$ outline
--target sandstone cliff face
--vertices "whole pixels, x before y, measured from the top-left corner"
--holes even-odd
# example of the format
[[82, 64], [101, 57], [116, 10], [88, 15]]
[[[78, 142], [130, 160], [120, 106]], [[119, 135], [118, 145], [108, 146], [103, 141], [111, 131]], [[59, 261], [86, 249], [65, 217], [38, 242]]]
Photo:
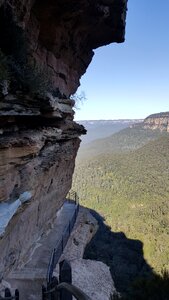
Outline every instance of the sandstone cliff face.
[[163, 112], [165, 113], [161, 113], [153, 114], [149, 116], [144, 120], [143, 126], [146, 130], [146, 128], [151, 129], [153, 130], [158, 129], [161, 131], [165, 131], [169, 132], [169, 112]]
[[[0, 245], [1, 253], [0, 262], [0, 270], [7, 272], [12, 268], [17, 266], [19, 263], [24, 262], [24, 257], [31, 246], [38, 239], [49, 229], [56, 215], [56, 212], [62, 204], [67, 193], [71, 187], [72, 176], [75, 162], [75, 158], [80, 142], [78, 136], [86, 131], [83, 128], [75, 123], [69, 118], [71, 110], [71, 101], [66, 100], [67, 105], [63, 99], [63, 103], [57, 102], [60, 108], [58, 112], [66, 116], [60, 119], [40, 117], [22, 115], [22, 116], [1, 116], [0, 120], [4, 125], [1, 130], [0, 143], [0, 197], [1, 205], [4, 203], [13, 204], [23, 193], [28, 192], [31, 198], [22, 206], [9, 223], [4, 234], [2, 230]], [[0, 210], [1, 220], [5, 217], [6, 212]], [[68, 113], [62, 112], [67, 108]]]
[[[29, 40], [29, 55], [33, 63], [37, 62], [43, 66], [45, 70], [50, 72], [54, 86], [67, 96], [74, 93], [79, 85], [79, 80], [86, 70], [93, 57], [93, 49], [112, 42], [120, 42], [124, 41], [124, 36], [126, 9], [126, 0], [94, 0], [90, 1], [84, 0], [56, 0], [31, 0], [27, 1], [23, 0], [9, 0], [4, 2], [4, 7], [0, 9], [5, 9], [6, 13], [9, 9], [14, 17], [16, 22], [24, 29]], [[3, 19], [3, 13], [0, 18]], [[8, 21], [4, 22], [8, 25]]]
[[[43, 72], [49, 74], [53, 93], [46, 93], [42, 95], [26, 93], [20, 88], [13, 90], [7, 85], [0, 94], [0, 218], [5, 221], [0, 223], [0, 277], [4, 276], [12, 270], [23, 264], [32, 245], [38, 239], [49, 230], [58, 209], [63, 203], [65, 197], [71, 186], [76, 154], [80, 143], [79, 136], [85, 133], [85, 129], [73, 121], [74, 112], [73, 107], [74, 103], [69, 96], [74, 93], [79, 85], [79, 80], [89, 64], [93, 55], [93, 49], [111, 42], [123, 42], [124, 38], [126, 7], [126, 0], [95, 0], [91, 1], [83, 0], [78, 1], [58, 0], [28, 0], [10, 0], [6, 1], [0, 0], [0, 49], [10, 58], [12, 54], [11, 50], [13, 46], [16, 54], [21, 60], [23, 45], [16, 43], [19, 39], [20, 27], [25, 34], [27, 59], [32, 66], [40, 65]], [[17, 211], [11, 209], [19, 203]], [[23, 195], [29, 195], [28, 199], [24, 199]], [[14, 23], [17, 30], [12, 31]], [[10, 212], [12, 217], [8, 218]]]

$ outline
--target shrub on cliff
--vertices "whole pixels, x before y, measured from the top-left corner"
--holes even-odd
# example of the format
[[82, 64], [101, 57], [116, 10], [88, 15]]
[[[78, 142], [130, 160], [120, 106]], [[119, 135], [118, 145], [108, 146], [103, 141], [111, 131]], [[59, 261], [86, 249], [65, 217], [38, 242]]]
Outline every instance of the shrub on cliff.
[[7, 63], [7, 59], [5, 55], [3, 53], [1, 49], [0, 50], [0, 82], [4, 81], [2, 80], [7, 80], [9, 77], [9, 71]]
[[21, 63], [26, 62], [27, 56], [27, 48], [28, 50], [27, 40], [25, 35], [25, 31], [19, 26], [17, 24], [15, 19], [14, 21], [12, 10], [9, 4], [5, 3], [0, 9], [0, 37], [1, 35], [0, 43], [0, 47], [3, 52], [8, 58], [11, 57], [16, 61]]
[[52, 92], [52, 83], [50, 79], [50, 74], [43, 69], [45, 68], [36, 65], [34, 68], [30, 66], [27, 66], [25, 72], [25, 73], [22, 79], [22, 83], [23, 87], [27, 89], [27, 92], [34, 95], [35, 94], [37, 94], [44, 97], [47, 92]]
[[19, 90], [27, 94], [44, 96], [47, 92], [51, 92], [52, 90], [52, 84], [50, 78], [50, 74], [44, 70], [44, 68], [40, 66], [36, 65], [34, 67], [28, 63], [24, 64], [20, 64], [13, 60], [10, 65], [12, 74], [12, 79], [11, 86], [12, 92], [16, 92], [14, 91]]
[[5, 55], [3, 53], [1, 49], [0, 50], [0, 91], [4, 94], [8, 93], [7, 92], [10, 76], [9, 67], [8, 69], [7, 59]]
[[18, 62], [18, 61], [13, 58], [15, 57], [5, 55], [0, 48], [0, 88], [2, 93], [6, 95], [8, 87], [14, 94], [17, 90], [20, 90], [25, 93], [33, 95], [37, 95], [44, 96], [47, 92], [51, 92], [52, 90], [52, 84], [50, 78], [50, 74], [47, 72], [41, 67], [37, 65], [34, 67], [29, 64], [26, 62], [22, 61]]
[[74, 94], [70, 96], [70, 98], [73, 102], [74, 100], [75, 108], [78, 109], [79, 109], [79, 106], [81, 103], [82, 105], [85, 100], [86, 102], [86, 96], [84, 91], [82, 91], [79, 95], [77, 92]]
[[29, 51], [28, 37], [26, 36], [25, 32], [21, 27], [17, 25], [15, 20], [13, 20], [13, 15], [10, 7], [7, 3], [4, 7], [0, 8], [0, 33], [1, 37], [0, 42], [0, 84], [4, 86], [4, 82], [9, 81], [10, 76], [10, 84], [9, 88], [12, 93], [15, 93], [18, 89], [25, 93], [31, 94], [39, 94], [42, 96], [47, 92], [51, 92], [52, 86], [50, 79], [50, 76], [43, 67], [35, 65], [36, 66], [31, 65], [28, 57]]

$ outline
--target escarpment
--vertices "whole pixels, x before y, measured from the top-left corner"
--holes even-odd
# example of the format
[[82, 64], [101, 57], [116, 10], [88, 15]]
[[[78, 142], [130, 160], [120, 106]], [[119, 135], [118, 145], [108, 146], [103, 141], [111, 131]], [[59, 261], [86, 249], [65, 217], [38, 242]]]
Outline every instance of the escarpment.
[[0, 7], [0, 215], [1, 219], [0, 224], [0, 277], [4, 277], [12, 270], [25, 263], [34, 244], [42, 236], [50, 230], [57, 211], [63, 203], [66, 195], [71, 187], [72, 177], [76, 155], [80, 142], [79, 136], [86, 132], [84, 128], [73, 121], [74, 113], [73, 109], [74, 101], [69, 98], [78, 88], [80, 78], [85, 72], [93, 56], [93, 49], [112, 42], [124, 42], [126, 7], [126, 0], [95, 0], [91, 1], [45, 0], [10, 0], [6, 1], [0, 0]]
[[[14, 31], [14, 27], [11, 23], [11, 17], [24, 30], [28, 40], [27, 52], [32, 63], [37, 63], [41, 65], [46, 72], [49, 72], [55, 89], [59, 88], [59, 91], [67, 96], [74, 93], [79, 85], [79, 79], [85, 73], [86, 69], [91, 61], [93, 56], [93, 49], [112, 42], [124, 42], [124, 36], [126, 9], [126, 0], [112, 0], [108, 1], [98, 0], [87, 1], [87, 0], [72, 1], [66, 0], [42, 0], [31, 0], [27, 1], [19, 0], [9, 0], [4, 2], [0, 9], [1, 23], [1, 35], [5, 41], [1, 41], [0, 46], [2, 50], [8, 48], [6, 52], [10, 53], [9, 48], [14, 39], [13, 35], [18, 34], [18, 30]], [[23, 47], [22, 40], [20, 45], [18, 44], [17, 48]], [[6, 34], [4, 31], [4, 25], [7, 29]]]
[[161, 113], [153, 114], [149, 116], [145, 119], [143, 123], [143, 127], [146, 129], [147, 128], [154, 130], [155, 129], [159, 129], [161, 131], [165, 131], [169, 132], [169, 112], [163, 112]]

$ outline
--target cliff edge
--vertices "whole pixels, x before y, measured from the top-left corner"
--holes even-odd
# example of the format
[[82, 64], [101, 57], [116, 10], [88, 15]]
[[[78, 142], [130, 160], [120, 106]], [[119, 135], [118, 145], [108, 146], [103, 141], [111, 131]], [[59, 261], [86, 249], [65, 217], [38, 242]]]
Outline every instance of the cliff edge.
[[165, 131], [169, 132], [169, 112], [163, 112], [159, 113], [153, 114], [149, 116], [145, 119], [143, 123], [143, 127], [146, 129], [153, 129], [151, 130], [159, 129], [161, 131]]
[[74, 113], [73, 109], [74, 101], [69, 98], [78, 88], [80, 78], [85, 72], [93, 56], [93, 49], [114, 42], [123, 42], [125, 32], [126, 0], [95, 0], [91, 1], [85, 0], [74, 1], [62, 0], [27, 0], [0, 0], [0, 149], [0, 215], [1, 219], [0, 226], [0, 278], [4, 277], [10, 272], [25, 262], [25, 257], [27, 257], [32, 246], [39, 239], [51, 228], [57, 212], [62, 205], [66, 195], [71, 187], [76, 155], [80, 142], [79, 136], [86, 133], [84, 128], [73, 121]]

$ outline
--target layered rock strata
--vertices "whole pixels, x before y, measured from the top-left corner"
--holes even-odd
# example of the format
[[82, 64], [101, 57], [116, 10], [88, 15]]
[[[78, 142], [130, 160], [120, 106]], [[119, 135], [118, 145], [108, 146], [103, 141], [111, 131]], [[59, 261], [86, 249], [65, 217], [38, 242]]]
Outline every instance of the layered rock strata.
[[146, 129], [153, 129], [151, 130], [159, 129], [161, 131], [165, 131], [169, 132], [169, 112], [163, 112], [161, 113], [153, 114], [149, 116], [144, 120], [143, 127]]
[[[76, 154], [80, 143], [79, 136], [85, 133], [85, 129], [73, 121], [74, 112], [73, 108], [74, 102], [69, 98], [79, 86], [79, 80], [86, 70], [93, 56], [93, 49], [112, 42], [124, 42], [126, 7], [126, 0], [95, 0], [91, 1], [83, 0], [78, 1], [58, 0], [28, 0], [0, 0], [0, 49], [6, 56], [15, 71], [23, 78], [25, 68], [22, 64], [25, 58], [24, 54], [32, 69], [38, 65], [41, 69], [41, 76], [47, 74], [50, 82], [50, 93], [28, 93], [20, 87], [15, 77], [10, 87], [10, 80], [3, 79], [0, 98], [0, 216], [4, 220], [0, 224], [1, 233], [0, 240], [0, 277], [4, 277], [11, 271], [23, 263], [33, 243], [50, 229], [57, 211], [63, 203], [65, 197], [71, 186]], [[35, 84], [31, 77], [31, 85]]]
[[[32, 110], [31, 115], [27, 115], [22, 112], [17, 114], [15, 109], [11, 110], [11, 116], [3, 115], [2, 110], [0, 120], [1, 125], [0, 148], [0, 208], [5, 203], [9, 205], [9, 212], [17, 201], [25, 192], [29, 193], [29, 197], [20, 207], [18, 212], [1, 232], [0, 247], [1, 251], [0, 262], [0, 270], [6, 273], [23, 261], [27, 251], [36, 240], [50, 228], [58, 210], [62, 204], [68, 191], [71, 187], [72, 177], [75, 162], [75, 158], [80, 142], [78, 136], [85, 132], [84, 128], [72, 121], [72, 117], [73, 113], [71, 100], [57, 100], [57, 114], [60, 117], [53, 117], [53, 112], [46, 111], [48, 118], [42, 114], [34, 115]], [[0, 209], [1, 221], [6, 217], [6, 211]]]

